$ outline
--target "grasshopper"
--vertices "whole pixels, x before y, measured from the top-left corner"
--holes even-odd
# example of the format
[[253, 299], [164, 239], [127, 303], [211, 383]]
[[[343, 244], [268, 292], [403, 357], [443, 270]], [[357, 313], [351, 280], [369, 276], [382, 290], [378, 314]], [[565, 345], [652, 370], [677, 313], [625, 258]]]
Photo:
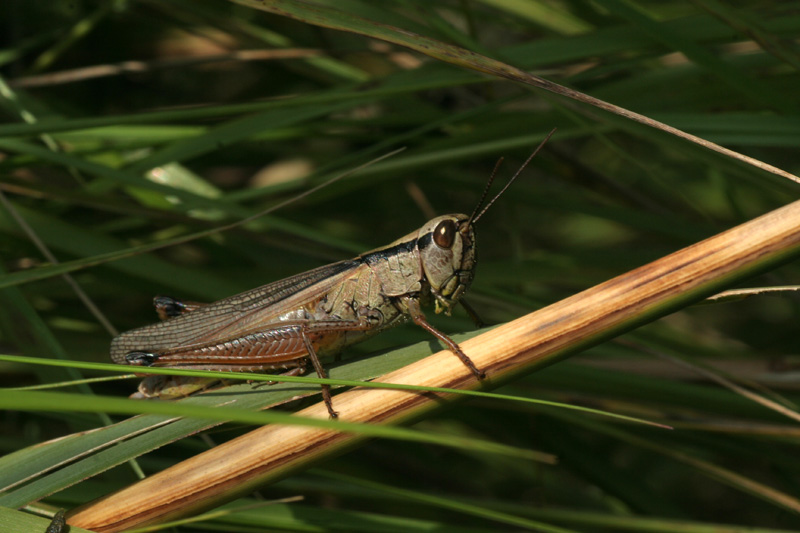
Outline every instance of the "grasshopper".
[[[519, 175], [547, 141], [551, 132], [496, 196], [481, 209], [500, 162], [496, 167], [472, 215], [453, 214], [436, 217], [414, 231], [388, 245], [362, 254], [355, 258], [327, 265], [208, 304], [182, 301], [166, 297], [156, 297], [154, 303], [162, 322], [125, 332], [112, 340], [111, 357], [115, 363], [141, 366], [243, 372], [285, 371], [286, 376], [303, 374], [310, 363], [320, 378], [328, 377], [319, 359], [335, 354], [344, 348], [408, 320], [428, 331], [446, 345], [479, 380], [486, 376], [452, 339], [432, 326], [425, 317], [422, 307], [433, 302], [436, 313], [450, 314], [459, 301], [471, 312], [461, 299], [473, 280], [475, 263], [475, 223]], [[331, 417], [335, 419], [329, 385], [322, 385], [323, 400]]]

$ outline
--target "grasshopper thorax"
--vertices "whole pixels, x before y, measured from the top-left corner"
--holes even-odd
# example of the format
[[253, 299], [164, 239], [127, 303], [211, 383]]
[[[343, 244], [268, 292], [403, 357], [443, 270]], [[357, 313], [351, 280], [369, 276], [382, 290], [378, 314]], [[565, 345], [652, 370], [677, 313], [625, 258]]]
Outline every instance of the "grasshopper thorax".
[[473, 226], [468, 215], [461, 214], [451, 214], [434, 218], [419, 229], [417, 240], [422, 270], [434, 300], [436, 313], [444, 312], [449, 315], [454, 305], [469, 287], [474, 277], [475, 255], [475, 236]]

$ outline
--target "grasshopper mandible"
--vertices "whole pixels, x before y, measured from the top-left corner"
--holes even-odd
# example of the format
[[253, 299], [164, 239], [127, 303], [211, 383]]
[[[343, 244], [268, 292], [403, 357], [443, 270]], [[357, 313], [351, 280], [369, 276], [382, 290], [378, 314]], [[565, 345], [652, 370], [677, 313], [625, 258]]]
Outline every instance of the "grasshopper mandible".
[[[551, 132], [496, 196], [481, 209], [495, 174], [493, 173], [472, 215], [453, 214], [436, 217], [418, 229], [386, 246], [362, 254], [355, 258], [324, 266], [208, 304], [181, 301], [166, 297], [156, 297], [154, 303], [162, 322], [125, 332], [112, 340], [111, 357], [114, 362], [127, 365], [223, 371], [254, 372], [285, 369], [287, 376], [305, 373], [309, 361], [320, 378], [328, 377], [319, 360], [409, 319], [441, 340], [479, 380], [485, 376], [455, 342], [428, 322], [421, 307], [433, 301], [436, 313], [449, 314], [473, 281], [475, 262], [475, 223], [520, 174], [549, 138]], [[322, 385], [322, 395], [330, 416], [335, 418], [329, 385]]]

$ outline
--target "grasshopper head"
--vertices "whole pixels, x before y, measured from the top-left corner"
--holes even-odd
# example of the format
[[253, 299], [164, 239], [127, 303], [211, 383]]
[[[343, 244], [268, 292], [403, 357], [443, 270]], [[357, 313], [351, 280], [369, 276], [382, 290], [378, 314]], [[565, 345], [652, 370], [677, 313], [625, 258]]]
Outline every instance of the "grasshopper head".
[[473, 271], [476, 260], [474, 247], [475, 241], [474, 229], [469, 216], [462, 214], [452, 214], [434, 218], [423, 226], [419, 231], [417, 240], [423, 272], [435, 301], [435, 310], [438, 314], [443, 311], [449, 315], [453, 306], [468, 288], [474, 277]]

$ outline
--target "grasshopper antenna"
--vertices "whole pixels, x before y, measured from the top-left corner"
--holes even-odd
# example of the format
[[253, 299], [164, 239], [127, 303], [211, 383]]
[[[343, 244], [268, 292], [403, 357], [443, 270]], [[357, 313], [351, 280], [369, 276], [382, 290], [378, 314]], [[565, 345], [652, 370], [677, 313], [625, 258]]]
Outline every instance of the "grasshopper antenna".
[[503, 160], [502, 158], [498, 161], [481, 198], [478, 204], [469, 219], [469, 224], [475, 224], [491, 206], [508, 188], [524, 170], [530, 162], [538, 153], [556, 131], [554, 127], [547, 135], [506, 184], [487, 204], [476, 216], [475, 214], [481, 206], [487, 194], [488, 190], [494, 179], [496, 173]]
[[478, 202], [470, 216], [468, 220], [467, 227], [471, 226], [475, 218], [476, 213], [478, 212], [485, 200], [488, 194], [490, 188], [495, 178], [497, 172], [499, 168], [504, 160], [504, 157], [500, 157], [496, 163], [494, 168]]

